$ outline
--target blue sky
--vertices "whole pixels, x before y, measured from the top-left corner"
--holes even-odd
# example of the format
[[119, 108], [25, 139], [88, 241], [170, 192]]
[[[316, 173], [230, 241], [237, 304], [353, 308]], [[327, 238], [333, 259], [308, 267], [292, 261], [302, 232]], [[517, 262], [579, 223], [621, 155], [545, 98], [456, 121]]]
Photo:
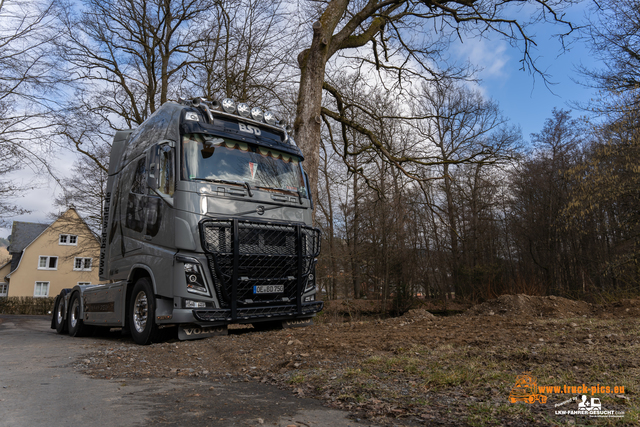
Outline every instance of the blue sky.
[[[524, 140], [528, 143], [531, 132], [539, 132], [542, 128], [545, 120], [551, 117], [552, 108], [573, 110], [571, 115], [575, 118], [585, 115], [585, 112], [575, 108], [575, 104], [584, 104], [596, 96], [596, 91], [584, 86], [586, 79], [577, 72], [577, 67], [583, 64], [589, 67], [597, 66], [588, 47], [583, 41], [578, 39], [579, 30], [565, 38], [565, 48], [555, 34], [567, 29], [563, 25], [539, 24], [531, 28], [537, 45], [530, 51], [538, 69], [548, 74], [548, 80], [550, 84], [546, 85], [541, 76], [521, 70], [522, 51], [518, 48], [513, 47], [503, 40], [474, 39], [458, 44], [455, 48], [460, 59], [469, 58], [470, 62], [483, 68], [479, 75], [481, 79], [479, 88], [484, 95], [497, 101], [504, 115], [510, 119], [512, 123], [520, 126]], [[589, 4], [582, 3], [567, 11], [567, 15], [571, 22], [579, 24], [585, 20], [584, 16], [588, 11]]]
[[[548, 25], [540, 25], [535, 28], [535, 39], [538, 45], [532, 53], [538, 67], [550, 75], [549, 80], [555, 84], [547, 88], [541, 78], [520, 69], [521, 51], [505, 41], [481, 39], [470, 40], [452, 47], [452, 53], [462, 60], [468, 59], [474, 64], [483, 68], [479, 75], [482, 80], [477, 88], [486, 96], [497, 101], [504, 115], [510, 119], [511, 123], [520, 126], [525, 142], [529, 141], [531, 132], [540, 132], [546, 119], [550, 117], [553, 108], [573, 109], [572, 115], [577, 118], [585, 113], [572, 108], [571, 103], [584, 103], [595, 96], [595, 92], [574, 81], [583, 79], [575, 70], [581, 62], [590, 66], [594, 64], [587, 47], [579, 42], [575, 42], [563, 53], [561, 43], [553, 36], [560, 28]], [[50, 222], [47, 214], [56, 212], [53, 206], [53, 195], [60, 190], [55, 182], [39, 179], [39, 189], [31, 191], [14, 203], [32, 211], [32, 213], [14, 218], [14, 220], [36, 222]], [[59, 153], [55, 164], [59, 171], [70, 170], [75, 156], [68, 153]], [[24, 169], [12, 177], [17, 180], [27, 182], [34, 180], [34, 172]], [[0, 237], [7, 237], [10, 233], [10, 228], [0, 228]], [[577, 8], [573, 13], [575, 19], [581, 18], [582, 10]]]

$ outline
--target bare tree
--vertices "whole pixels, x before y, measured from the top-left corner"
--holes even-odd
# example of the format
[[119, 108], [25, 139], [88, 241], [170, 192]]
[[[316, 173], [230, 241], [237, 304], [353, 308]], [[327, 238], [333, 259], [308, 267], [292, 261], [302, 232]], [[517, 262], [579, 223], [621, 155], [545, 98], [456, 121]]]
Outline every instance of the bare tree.
[[510, 159], [520, 138], [519, 132], [507, 126], [507, 121], [501, 114], [495, 102], [484, 100], [479, 93], [466, 89], [453, 81], [440, 81], [428, 86], [423, 87], [420, 110], [422, 116], [428, 117], [418, 122], [416, 127], [419, 137], [428, 142], [426, 150], [431, 146], [433, 166], [438, 165], [436, 174], [431, 167], [431, 176], [442, 177], [443, 190], [445, 198], [442, 214], [448, 228], [451, 271], [452, 280], [458, 294], [465, 295], [459, 277], [462, 267], [462, 251], [459, 242], [461, 234], [460, 223], [460, 196], [454, 187], [460, 185], [456, 181], [456, 169], [461, 165], [473, 163], [476, 167], [472, 173], [479, 175], [483, 165], [501, 163]]
[[62, 180], [62, 193], [56, 197], [54, 204], [60, 208], [74, 207], [92, 232], [98, 237], [102, 226], [103, 214], [107, 177], [107, 172], [100, 167], [101, 164], [108, 164], [109, 158], [109, 153], [106, 146], [101, 146], [94, 154], [100, 163], [97, 163], [87, 156], [79, 156], [71, 170], [72, 175]]
[[9, 173], [26, 166], [38, 170], [49, 167], [44, 155], [47, 146], [42, 138], [51, 124], [46, 115], [51, 103], [52, 88], [54, 80], [51, 59], [48, 55], [47, 45], [55, 33], [49, 27], [51, 20], [51, 6], [43, 2], [31, 2], [15, 0], [2, 0], [0, 4], [0, 223], [8, 217], [25, 211], [11, 203], [12, 199], [20, 194], [28, 188], [6, 178]]
[[193, 59], [191, 55], [203, 40], [203, 35], [199, 28], [207, 22], [209, 11], [215, 4], [213, 0], [166, 1], [162, 0], [119, 0], [108, 2], [97, 0], [84, 0], [79, 2], [60, 3], [59, 19], [64, 29], [64, 36], [57, 40], [58, 52], [70, 74], [70, 89], [75, 94], [69, 97], [64, 109], [60, 110], [59, 131], [78, 151], [88, 156], [106, 170], [106, 165], [102, 164], [96, 154], [104, 144], [109, 144], [114, 130], [138, 126], [163, 103], [176, 94], [179, 78]]
[[551, 118], [546, 120], [541, 133], [531, 134], [535, 149], [513, 172], [512, 184], [513, 196], [512, 212], [522, 261], [523, 274], [528, 277], [546, 292], [567, 292], [575, 282], [575, 273], [571, 268], [576, 265], [570, 261], [574, 236], [566, 230], [562, 211], [568, 203], [573, 184], [567, 173], [578, 162], [584, 135], [578, 121], [572, 118], [569, 111], [553, 109]]
[[[395, 89], [400, 90], [410, 87], [409, 81], [425, 77], [431, 81], [447, 77], [464, 77], [465, 70], [447, 65], [444, 55], [450, 36], [463, 38], [485, 36], [490, 33], [504, 36], [514, 42], [521, 42], [523, 47], [523, 65], [535, 70], [535, 65], [531, 59], [531, 48], [533, 41], [525, 30], [525, 24], [516, 18], [516, 6], [522, 2], [483, 0], [472, 1], [458, 0], [445, 1], [387, 0], [372, 0], [360, 2], [351, 2], [347, 0], [332, 0], [316, 4], [312, 38], [309, 47], [299, 54], [298, 63], [301, 71], [295, 128], [296, 136], [306, 157], [311, 182], [316, 183], [318, 165], [322, 115], [327, 115], [355, 129], [367, 137], [382, 158], [399, 168], [411, 162], [421, 163], [420, 159], [411, 156], [399, 157], [390, 155], [367, 128], [357, 123], [350, 122], [344, 113], [339, 93], [326, 84], [326, 72], [331, 60], [341, 54], [349, 55], [361, 64], [369, 64], [381, 73], [387, 72], [396, 82]], [[547, 19], [565, 24], [568, 32], [574, 27], [564, 20], [560, 10], [568, 1], [552, 1], [533, 0], [526, 3], [538, 11], [530, 15], [533, 21]], [[323, 89], [328, 90], [336, 99], [338, 111], [331, 111], [322, 105]], [[368, 56], [362, 48], [372, 52]]]
[[282, 1], [266, 2], [257, 0], [221, 1], [212, 12], [215, 16], [204, 29], [202, 41], [193, 53], [194, 58], [185, 77], [188, 83], [183, 86], [183, 90], [191, 90], [211, 99], [227, 97], [264, 108], [278, 108], [287, 103], [282, 92], [294, 79], [290, 59], [298, 48], [298, 42], [288, 24], [286, 8]]
[[[600, 68], [595, 68], [590, 64], [581, 66], [581, 70], [588, 79], [587, 83], [603, 91], [601, 100], [587, 107], [604, 114], [617, 113], [625, 114], [625, 109], [632, 107], [638, 112], [637, 94], [640, 84], [640, 43], [637, 39], [640, 35], [640, 2], [636, 0], [625, 0], [619, 1], [605, 0], [594, 5], [594, 18], [588, 28], [587, 42], [591, 44], [594, 53], [599, 59]], [[628, 102], [621, 103], [621, 98], [629, 94]]]

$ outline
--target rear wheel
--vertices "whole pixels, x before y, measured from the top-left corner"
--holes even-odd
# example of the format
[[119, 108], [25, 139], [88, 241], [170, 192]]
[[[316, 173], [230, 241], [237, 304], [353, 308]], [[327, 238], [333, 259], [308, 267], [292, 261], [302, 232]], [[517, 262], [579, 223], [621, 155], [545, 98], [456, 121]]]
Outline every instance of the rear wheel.
[[69, 306], [68, 319], [68, 327], [69, 335], [76, 337], [86, 336], [90, 333], [92, 328], [84, 323], [81, 316], [81, 310], [80, 297], [77, 292], [72, 295]]
[[64, 298], [60, 294], [56, 299], [54, 311], [53, 315], [54, 325], [56, 330], [58, 334], [63, 334], [68, 331], [68, 327], [67, 323], [64, 318]]
[[151, 284], [148, 278], [140, 278], [134, 286], [129, 305], [129, 328], [132, 337], [137, 344], [143, 345], [147, 345], [159, 339], [159, 331], [154, 319], [156, 304]]

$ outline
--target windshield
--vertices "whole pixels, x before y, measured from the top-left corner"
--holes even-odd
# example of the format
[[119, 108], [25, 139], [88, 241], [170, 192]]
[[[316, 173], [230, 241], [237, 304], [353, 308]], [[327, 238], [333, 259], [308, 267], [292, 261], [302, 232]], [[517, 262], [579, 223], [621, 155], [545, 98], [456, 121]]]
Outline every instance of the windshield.
[[201, 134], [185, 134], [182, 140], [182, 179], [189, 180], [224, 181], [237, 183], [241, 185], [247, 183], [253, 187], [284, 190], [306, 194], [304, 180], [299, 157], [273, 149], [237, 141], [231, 139]]

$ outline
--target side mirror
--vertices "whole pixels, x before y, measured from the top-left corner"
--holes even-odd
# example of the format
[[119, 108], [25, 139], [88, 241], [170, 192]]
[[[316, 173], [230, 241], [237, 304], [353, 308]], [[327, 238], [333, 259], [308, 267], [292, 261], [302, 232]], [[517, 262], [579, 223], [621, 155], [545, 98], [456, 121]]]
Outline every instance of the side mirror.
[[305, 182], [307, 189], [307, 196], [310, 202], [310, 206], [313, 211], [314, 207], [312, 196], [312, 193], [310, 187], [309, 179], [307, 174], [306, 171], [303, 170]]
[[164, 155], [169, 152], [175, 147], [175, 143], [173, 141], [165, 140], [153, 145], [153, 146], [148, 149], [147, 158], [147, 186], [152, 190], [158, 190], [161, 184], [160, 179], [162, 165], [161, 164]]

